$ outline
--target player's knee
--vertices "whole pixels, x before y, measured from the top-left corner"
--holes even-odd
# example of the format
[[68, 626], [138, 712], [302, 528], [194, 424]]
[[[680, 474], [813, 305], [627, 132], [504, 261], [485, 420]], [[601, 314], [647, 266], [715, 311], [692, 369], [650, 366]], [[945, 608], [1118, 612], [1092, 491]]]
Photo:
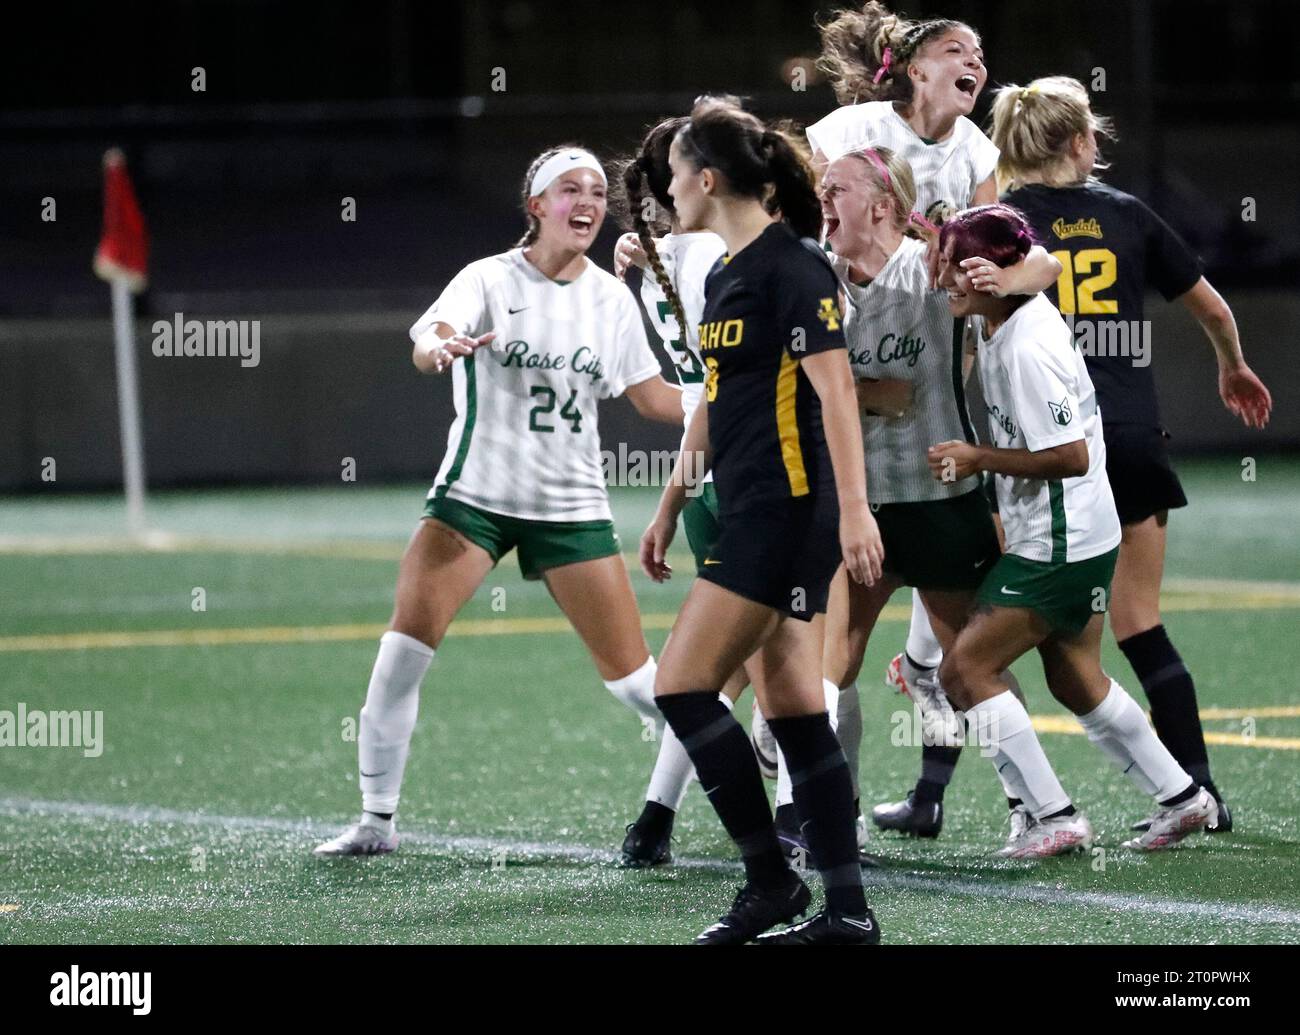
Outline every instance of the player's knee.
[[977, 667], [965, 652], [957, 647], [944, 656], [939, 668], [938, 676], [940, 684], [952, 704], [959, 710], [965, 710], [971, 706], [973, 689], [977, 683]]

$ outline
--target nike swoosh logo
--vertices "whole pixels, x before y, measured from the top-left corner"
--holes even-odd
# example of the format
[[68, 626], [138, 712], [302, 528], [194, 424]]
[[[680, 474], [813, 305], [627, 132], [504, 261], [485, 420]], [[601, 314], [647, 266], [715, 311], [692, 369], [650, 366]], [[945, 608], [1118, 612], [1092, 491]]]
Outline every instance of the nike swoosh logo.
[[1024, 595], [1022, 591], [1016, 591], [1008, 589], [1005, 585], [1001, 588], [1001, 592], [1010, 595]]
[[366, 773], [363, 771], [361, 771], [359, 776], [371, 778], [386, 775], [387, 771], [383, 771], [376, 773]]
[[508, 308], [508, 315], [514, 315], [532, 307], [522, 307], [518, 309]]
[[869, 932], [874, 929], [874, 925], [869, 921], [864, 922], [855, 920], [847, 917], [840, 917], [842, 922], [865, 932]]
[[706, 797], [710, 795], [720, 788], [721, 785], [716, 785], [715, 787], [710, 789], [704, 790]]
[[715, 560], [707, 559], [704, 562], [705, 566], [714, 565], [718, 565], [723, 563]]

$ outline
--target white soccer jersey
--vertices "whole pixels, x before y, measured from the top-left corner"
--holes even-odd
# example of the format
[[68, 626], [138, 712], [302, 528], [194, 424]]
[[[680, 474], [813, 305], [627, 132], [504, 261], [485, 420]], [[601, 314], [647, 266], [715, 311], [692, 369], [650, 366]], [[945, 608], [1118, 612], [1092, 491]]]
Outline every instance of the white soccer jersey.
[[970, 207], [977, 187], [994, 173], [1000, 152], [974, 122], [962, 116], [958, 116], [953, 130], [946, 140], [931, 144], [922, 139], [895, 110], [893, 103], [881, 101], [839, 107], [806, 130], [810, 144], [831, 162], [852, 151], [871, 146], [886, 147], [905, 158], [911, 166], [918, 193], [916, 210], [937, 222], [935, 207], [941, 203], [947, 209], [942, 215]]
[[1120, 544], [1121, 530], [1106, 470], [1106, 450], [1094, 389], [1083, 356], [1074, 346], [1069, 329], [1054, 306], [1040, 293], [1023, 305], [979, 347], [990, 434], [995, 447], [1039, 451], [1081, 439], [1087, 442], [1089, 469], [1083, 477], [1049, 480], [996, 476], [996, 487], [1008, 552], [1033, 561], [1075, 562], [1101, 555]]
[[929, 290], [925, 244], [906, 238], [871, 283], [861, 287], [848, 282], [843, 265], [837, 264], [849, 300], [844, 327], [854, 377], [910, 381], [914, 395], [908, 410], [899, 418], [863, 417], [863, 428], [870, 502], [874, 503], [917, 502], [952, 498], [979, 488], [979, 479], [973, 476], [952, 482], [934, 480], [927, 462], [927, 448], [944, 441], [964, 440], [961, 353], [952, 346], [953, 321], [944, 290]]
[[494, 343], [453, 364], [455, 419], [449, 431], [447, 451], [428, 496], [454, 499], [498, 514], [547, 522], [611, 519], [601, 460], [596, 403], [660, 374], [659, 364], [649, 347], [634, 298], [623, 284], [590, 261], [576, 280], [564, 285], [548, 279], [516, 249], [472, 263], [460, 272], [410, 331], [415, 341], [441, 321], [472, 337], [496, 331]]
[[644, 270], [640, 294], [642, 303], [676, 370], [683, 392], [684, 424], [688, 426], [704, 392], [704, 366], [699, 350], [699, 329], [705, 305], [704, 281], [719, 258], [725, 254], [725, 242], [714, 233], [669, 234], [658, 243], [658, 250], [663, 266], [679, 297], [689, 326], [683, 336], [671, 307], [651, 270]]

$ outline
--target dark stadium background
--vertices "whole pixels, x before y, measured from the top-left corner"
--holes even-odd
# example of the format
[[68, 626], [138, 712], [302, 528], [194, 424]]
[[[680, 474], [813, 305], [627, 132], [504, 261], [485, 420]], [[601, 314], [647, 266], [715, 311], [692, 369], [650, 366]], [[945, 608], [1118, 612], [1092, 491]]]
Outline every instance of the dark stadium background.
[[[465, 262], [510, 247], [521, 232], [518, 193], [525, 164], [544, 146], [577, 139], [609, 158], [632, 148], [646, 125], [708, 90], [744, 93], [758, 113], [812, 122], [835, 106], [830, 87], [812, 80], [803, 92], [790, 89], [791, 60], [817, 54], [813, 18], [833, 5], [769, 0], [731, 3], [509, 0], [501, 3], [325, 0], [308, 5], [200, 0], [162, 4], [35, 5], [6, 12], [0, 140], [0, 491], [107, 488], [121, 483], [108, 289], [89, 270], [101, 220], [101, 154], [112, 144], [124, 148], [152, 236], [150, 289], [139, 301], [137, 335], [150, 485], [338, 482], [341, 456], [355, 457], [360, 482], [432, 477], [451, 414], [449, 380], [421, 378], [410, 364], [406, 329]], [[1196, 246], [1237, 315], [1248, 360], [1273, 391], [1277, 408], [1267, 433], [1247, 432], [1217, 401], [1212, 350], [1183, 310], [1153, 303], [1154, 363], [1175, 450], [1244, 453], [1300, 448], [1300, 415], [1292, 402], [1300, 300], [1300, 5], [1288, 2], [949, 0], [899, 5], [907, 14], [962, 17], [982, 32], [991, 78], [976, 114], [983, 123], [992, 85], [1054, 73], [1107, 80], [1093, 105], [1116, 120], [1121, 136], [1107, 180], [1142, 196]], [[149, 354], [149, 324], [181, 310], [189, 318], [262, 320], [262, 364], [249, 370], [223, 359], [163, 360]], [[620, 401], [602, 412], [605, 442], [672, 449], [677, 434], [645, 425]], [[591, 255], [608, 269], [616, 231], [611, 221]], [[41, 483], [41, 459], [59, 457], [58, 486]], [[42, 198], [56, 198], [57, 222], [41, 222]], [[206, 93], [191, 91], [192, 67], [206, 69]], [[340, 220], [343, 197], [356, 198], [357, 221]], [[1242, 221], [1243, 198], [1255, 198], [1257, 221]], [[506, 70], [506, 92], [490, 90], [495, 68]]]

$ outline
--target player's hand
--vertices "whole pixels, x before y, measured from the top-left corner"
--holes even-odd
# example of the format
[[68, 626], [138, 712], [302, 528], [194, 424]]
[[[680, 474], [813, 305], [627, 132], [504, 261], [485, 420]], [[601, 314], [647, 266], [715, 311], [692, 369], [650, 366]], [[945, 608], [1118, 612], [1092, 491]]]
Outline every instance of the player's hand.
[[671, 578], [672, 568], [666, 561], [666, 553], [676, 533], [676, 520], [661, 512], [657, 513], [640, 540], [639, 556], [642, 569], [653, 581], [661, 583]]
[[859, 501], [840, 508], [840, 536], [843, 559], [850, 576], [858, 583], [871, 587], [881, 578], [884, 550], [877, 524], [866, 502]]
[[496, 332], [492, 331], [477, 337], [459, 334], [446, 339], [441, 339], [431, 345], [428, 354], [433, 364], [433, 373], [444, 373], [450, 367], [457, 357], [469, 356], [477, 349], [489, 344], [496, 338]]
[[951, 440], [930, 447], [927, 452], [927, 460], [935, 480], [943, 482], [953, 482], [980, 472], [980, 447], [961, 441]]
[[629, 266], [633, 265], [645, 270], [647, 263], [647, 257], [637, 234], [633, 232], [628, 232], [621, 236], [616, 243], [614, 255], [614, 272], [619, 280], [624, 280]]
[[1241, 419], [1250, 428], [1263, 429], [1267, 424], [1272, 410], [1272, 401], [1270, 392], [1254, 372], [1243, 363], [1239, 366], [1231, 369], [1219, 367], [1219, 391], [1221, 398], [1228, 410]]
[[972, 257], [961, 261], [960, 265], [970, 278], [971, 285], [975, 290], [1000, 298], [1019, 293], [1018, 273], [1023, 266], [1023, 260], [1015, 265], [1005, 268], [999, 267], [989, 260], [979, 257]]

